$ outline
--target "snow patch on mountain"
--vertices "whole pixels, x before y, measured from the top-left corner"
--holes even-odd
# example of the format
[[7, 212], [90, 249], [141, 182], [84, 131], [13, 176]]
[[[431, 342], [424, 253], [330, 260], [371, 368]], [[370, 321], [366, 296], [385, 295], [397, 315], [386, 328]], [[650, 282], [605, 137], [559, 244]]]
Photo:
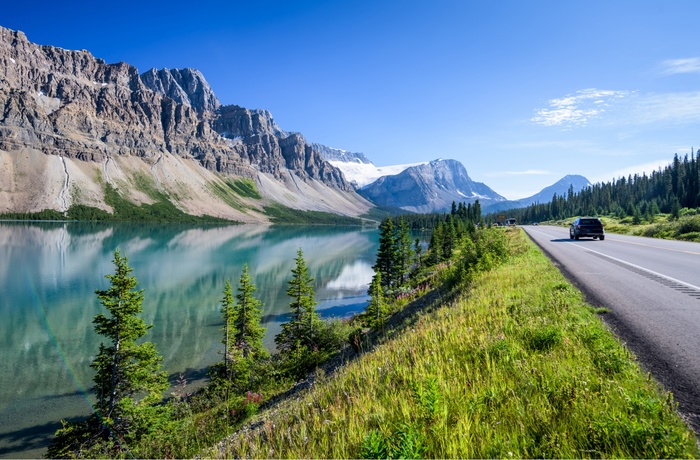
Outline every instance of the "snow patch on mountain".
[[399, 174], [410, 167], [425, 164], [428, 162], [419, 163], [396, 165], [384, 166], [378, 167], [371, 163], [362, 163], [338, 161], [329, 161], [329, 163], [342, 171], [348, 181], [355, 184], [356, 188], [362, 188], [374, 182], [381, 177]]

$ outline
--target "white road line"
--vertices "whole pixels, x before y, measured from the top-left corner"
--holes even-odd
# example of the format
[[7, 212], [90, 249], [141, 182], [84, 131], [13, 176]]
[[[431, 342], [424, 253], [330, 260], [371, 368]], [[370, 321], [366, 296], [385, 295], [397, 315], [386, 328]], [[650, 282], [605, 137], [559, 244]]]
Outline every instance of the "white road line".
[[682, 250], [673, 249], [669, 248], [665, 248], [658, 246], [641, 243], [626, 241], [620, 239], [614, 238], [609, 238], [609, 235], [605, 235], [608, 236], [608, 240], [626, 244], [642, 246], [662, 250], [682, 253], [694, 255], [700, 255], [700, 252], [697, 252]]
[[[620, 263], [634, 268], [648, 273], [685, 286], [700, 291], [700, 287], [668, 276], [648, 269], [631, 263], [585, 247], [578, 244], [573, 244], [572, 246], [582, 250], [591, 252]], [[553, 237], [553, 235], [549, 235], [543, 232], [536, 230], [531, 230], [541, 234], [548, 237]]]

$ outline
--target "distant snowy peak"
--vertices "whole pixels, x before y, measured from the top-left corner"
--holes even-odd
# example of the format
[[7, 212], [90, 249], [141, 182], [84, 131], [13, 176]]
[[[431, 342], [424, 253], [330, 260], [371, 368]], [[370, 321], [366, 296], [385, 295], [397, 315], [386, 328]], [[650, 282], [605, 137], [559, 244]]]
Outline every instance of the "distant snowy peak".
[[312, 148], [320, 153], [325, 160], [335, 167], [341, 170], [347, 180], [357, 188], [362, 188], [374, 182], [382, 176], [395, 175], [400, 173], [410, 167], [428, 163], [418, 163], [377, 167], [362, 153], [355, 152], [329, 147], [322, 144], [312, 143]]
[[378, 205], [401, 208], [408, 211], [421, 213], [430, 212], [441, 212], [450, 209], [452, 202], [461, 202], [472, 203], [478, 200], [484, 205], [506, 200], [483, 183], [472, 181], [463, 165], [455, 160], [444, 160], [440, 159], [411, 166], [397, 174], [384, 176], [358, 191], [363, 196]]
[[367, 164], [361, 163], [351, 163], [339, 161], [328, 161], [334, 166], [341, 170], [347, 180], [355, 185], [359, 189], [367, 186], [373, 183], [383, 176], [392, 176], [398, 174], [411, 167], [422, 164], [423, 163], [385, 166], [378, 167], [371, 163]]
[[355, 152], [329, 147], [318, 143], [311, 143], [312, 148], [319, 152], [325, 160], [330, 161], [353, 163], [371, 164], [371, 162], [363, 153]]

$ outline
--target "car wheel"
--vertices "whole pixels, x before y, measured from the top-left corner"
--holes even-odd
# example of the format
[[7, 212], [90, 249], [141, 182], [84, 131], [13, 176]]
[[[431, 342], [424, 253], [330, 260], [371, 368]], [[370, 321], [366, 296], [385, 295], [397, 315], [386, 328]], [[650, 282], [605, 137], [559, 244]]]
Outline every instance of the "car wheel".
[[603, 236], [601, 236], [599, 237], [602, 242], [605, 238], [604, 236]]
[[574, 235], [570, 232], [570, 239], [573, 240], [574, 239]]
[[597, 236], [593, 236], [593, 238], [594, 240], [598, 238]]
[[574, 236], [575, 240], [579, 240], [580, 237], [577, 235]]

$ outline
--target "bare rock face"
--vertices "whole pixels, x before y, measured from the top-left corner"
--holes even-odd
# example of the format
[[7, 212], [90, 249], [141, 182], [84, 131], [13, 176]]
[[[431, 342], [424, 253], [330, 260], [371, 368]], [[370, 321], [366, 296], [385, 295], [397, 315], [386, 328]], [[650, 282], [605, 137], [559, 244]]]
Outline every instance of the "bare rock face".
[[326, 184], [344, 191], [353, 191], [352, 187], [345, 179], [341, 171], [331, 165], [298, 133], [288, 133], [279, 128], [267, 110], [251, 110], [234, 105], [222, 106], [218, 111], [218, 116], [213, 122], [213, 128], [230, 141], [235, 151], [259, 170], [281, 179], [285, 169], [293, 171], [300, 177], [317, 179]]
[[0, 27], [0, 150], [10, 151], [28, 148], [80, 160], [101, 162], [113, 156], [136, 156], [154, 165], [166, 152], [179, 157], [196, 159], [206, 169], [227, 174], [254, 177], [257, 170], [281, 177], [283, 170], [288, 169], [301, 178], [317, 179], [329, 186], [346, 191], [353, 190], [339, 171], [326, 162], [298, 135], [291, 136], [279, 128], [267, 111], [246, 109], [235, 106], [222, 107], [201, 73], [193, 69], [149, 71], [140, 75], [135, 67], [125, 63], [107, 64], [84, 50], [74, 51], [31, 43], [23, 33]]
[[199, 115], [209, 112], [215, 112], [221, 105], [218, 99], [200, 71], [188, 68], [184, 69], [172, 69], [172, 70], [165, 68], [160, 70], [152, 69], [140, 75], [141, 81], [150, 89], [155, 92], [164, 96], [168, 97], [178, 103], [189, 106], [195, 109]]

